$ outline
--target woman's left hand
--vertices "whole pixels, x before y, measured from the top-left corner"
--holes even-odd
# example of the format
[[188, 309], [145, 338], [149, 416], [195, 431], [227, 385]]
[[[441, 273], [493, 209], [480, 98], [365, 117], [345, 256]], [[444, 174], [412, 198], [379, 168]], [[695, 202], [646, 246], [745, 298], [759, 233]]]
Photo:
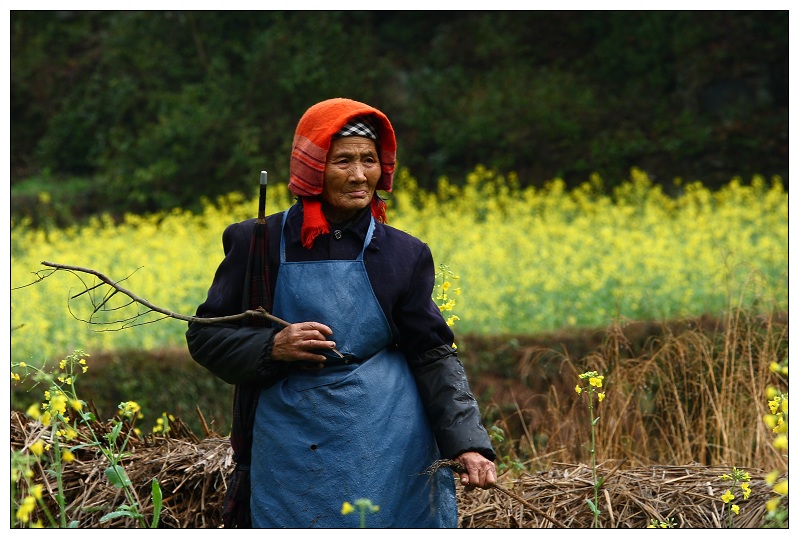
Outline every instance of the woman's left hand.
[[460, 477], [461, 483], [467, 491], [472, 490], [477, 487], [485, 489], [492, 487], [497, 481], [495, 464], [477, 452], [465, 452], [454, 459], [466, 469], [466, 472], [460, 473]]

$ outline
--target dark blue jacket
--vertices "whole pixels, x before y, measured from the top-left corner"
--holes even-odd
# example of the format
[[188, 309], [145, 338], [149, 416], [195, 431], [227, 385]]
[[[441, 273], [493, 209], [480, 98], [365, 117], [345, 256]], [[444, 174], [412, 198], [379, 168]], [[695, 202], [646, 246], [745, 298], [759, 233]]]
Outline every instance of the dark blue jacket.
[[[417, 238], [387, 225], [376, 223], [373, 239], [363, 255], [366, 270], [378, 301], [391, 327], [394, 345], [404, 353], [414, 374], [419, 392], [425, 406], [443, 458], [451, 459], [467, 451], [477, 451], [493, 461], [496, 457], [483, 424], [478, 406], [470, 390], [463, 366], [452, 346], [454, 336], [431, 297], [435, 283], [435, 267], [429, 247]], [[241, 387], [258, 388], [272, 384], [278, 377], [290, 375], [292, 365], [270, 359], [274, 335], [281, 327], [261, 327], [245, 324], [205, 324], [191, 322], [186, 334], [189, 351], [195, 360], [224, 381]], [[223, 233], [223, 244], [225, 258], [218, 268], [206, 301], [197, 308], [197, 317], [214, 317], [238, 314], [251, 307], [242, 299], [246, 297], [248, 259], [256, 219], [230, 225]], [[291, 207], [285, 228], [286, 260], [291, 261], [355, 259], [362, 248], [369, 222], [369, 211], [340, 226], [331, 222], [331, 233], [317, 237], [311, 250], [303, 248], [300, 241], [302, 206], [298, 203]], [[280, 263], [279, 250], [282, 217], [282, 213], [267, 217], [270, 289], [274, 291]], [[234, 443], [234, 450], [245, 450]]]

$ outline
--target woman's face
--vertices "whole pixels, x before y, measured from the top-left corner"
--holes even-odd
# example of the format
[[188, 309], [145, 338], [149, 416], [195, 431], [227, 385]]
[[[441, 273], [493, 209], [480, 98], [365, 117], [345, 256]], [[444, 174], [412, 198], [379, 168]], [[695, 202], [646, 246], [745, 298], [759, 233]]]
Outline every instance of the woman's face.
[[322, 195], [324, 212], [328, 220], [338, 222], [351, 218], [359, 211], [370, 204], [382, 173], [375, 142], [367, 137], [351, 136], [332, 140], [327, 157]]

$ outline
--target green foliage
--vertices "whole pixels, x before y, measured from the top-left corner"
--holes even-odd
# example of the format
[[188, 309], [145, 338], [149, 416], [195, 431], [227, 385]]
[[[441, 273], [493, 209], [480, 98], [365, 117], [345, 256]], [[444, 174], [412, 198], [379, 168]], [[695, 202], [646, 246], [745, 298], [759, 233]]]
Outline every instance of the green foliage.
[[[109, 465], [103, 472], [109, 484], [117, 490], [124, 501], [100, 518], [100, 523], [119, 518], [130, 518], [140, 526], [157, 527], [163, 497], [158, 482], [154, 478], [152, 486], [153, 518], [149, 519], [142, 511], [136, 488], [122, 465], [122, 459], [129, 455], [129, 442], [132, 434], [138, 430], [135, 426], [141, 408], [135, 401], [126, 401], [118, 404], [118, 412], [111, 420], [112, 429], [101, 437], [95, 429], [97, 418], [77, 390], [78, 382], [89, 370], [87, 359], [89, 355], [78, 349], [60, 361], [58, 368], [35, 367], [24, 362], [12, 363], [11, 380], [18, 383], [30, 381], [37, 387], [43, 387], [43, 402], [37, 402], [27, 408], [26, 415], [40, 423], [44, 428], [20, 450], [12, 449], [12, 512], [11, 527], [41, 527], [76, 528], [80, 524], [76, 517], [85, 508], [66, 503], [65, 470], [77, 458], [75, 452], [86, 451], [101, 453]], [[43, 482], [48, 484], [48, 495], [54, 500], [57, 514], [51, 512], [46, 501]], [[49, 487], [51, 478], [55, 479], [55, 488]]]
[[[614, 11], [587, 12], [271, 11], [15, 11], [11, 13], [12, 197], [28, 182], [49, 181], [52, 189], [70, 179], [62, 205], [70, 205], [74, 214], [138, 212], [177, 207], [198, 209], [200, 194], [211, 198], [234, 191], [249, 192], [258, 170], [269, 169], [272, 178], [286, 178], [294, 127], [307, 106], [328, 97], [345, 96], [377, 105], [390, 116], [399, 136], [399, 162], [414, 172], [423, 188], [431, 188], [442, 175], [461, 178], [478, 163], [506, 172], [516, 171], [524, 184], [541, 185], [556, 176], [575, 186], [597, 171], [612, 185], [622, 181], [631, 166], [657, 171], [663, 184], [678, 176], [714, 187], [735, 175], [780, 174], [787, 183], [788, 11], [740, 12]], [[30, 204], [12, 205], [15, 215], [39, 215]]]

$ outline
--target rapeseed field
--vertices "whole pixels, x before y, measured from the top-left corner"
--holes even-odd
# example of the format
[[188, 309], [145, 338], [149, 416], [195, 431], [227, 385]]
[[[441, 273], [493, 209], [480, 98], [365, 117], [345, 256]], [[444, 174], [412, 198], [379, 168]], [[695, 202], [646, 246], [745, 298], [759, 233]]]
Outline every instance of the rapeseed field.
[[[711, 191], [699, 183], [675, 184], [678, 194], [669, 196], [642, 171], [633, 169], [628, 180], [617, 188], [605, 189], [599, 176], [572, 190], [556, 179], [541, 188], [520, 187], [517, 179], [477, 167], [460, 187], [442, 177], [436, 192], [422, 191], [408, 171], [399, 171], [388, 199], [388, 224], [413, 234], [429, 244], [437, 264], [445, 264], [459, 277], [456, 333], [495, 334], [530, 334], [567, 328], [604, 327], [617, 320], [660, 320], [719, 313], [740, 306], [757, 311], [788, 310], [788, 196], [778, 179], [733, 179], [721, 189]], [[85, 267], [101, 272], [157, 306], [190, 316], [205, 298], [216, 268], [223, 258], [221, 235], [227, 224], [257, 216], [257, 200], [237, 193], [215, 201], [207, 201], [201, 214], [177, 210], [147, 216], [127, 215], [119, 222], [101, 216], [82, 226], [63, 229], [35, 229], [27, 223], [11, 223], [11, 340], [12, 362], [64, 357], [74, 350], [137, 349], [184, 346], [185, 322], [162, 318], [116, 295], [104, 303], [105, 286], [73, 297], [98, 283], [92, 276], [61, 271], [51, 274], [41, 261]], [[293, 203], [284, 184], [269, 184], [267, 214], [286, 209]], [[92, 304], [104, 307], [94, 316]], [[89, 318], [102, 324], [85, 323]]]

